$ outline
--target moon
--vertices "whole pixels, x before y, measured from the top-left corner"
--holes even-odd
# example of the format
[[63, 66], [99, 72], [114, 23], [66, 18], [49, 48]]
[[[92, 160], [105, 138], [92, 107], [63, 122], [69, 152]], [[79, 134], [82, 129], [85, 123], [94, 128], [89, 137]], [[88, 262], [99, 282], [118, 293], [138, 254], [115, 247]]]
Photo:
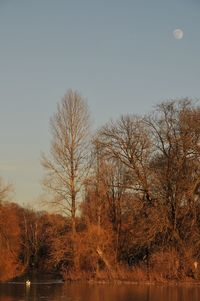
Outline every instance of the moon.
[[179, 29], [175, 29], [173, 32], [174, 38], [178, 40], [181, 40], [183, 38], [184, 34], [183, 30], [178, 28]]

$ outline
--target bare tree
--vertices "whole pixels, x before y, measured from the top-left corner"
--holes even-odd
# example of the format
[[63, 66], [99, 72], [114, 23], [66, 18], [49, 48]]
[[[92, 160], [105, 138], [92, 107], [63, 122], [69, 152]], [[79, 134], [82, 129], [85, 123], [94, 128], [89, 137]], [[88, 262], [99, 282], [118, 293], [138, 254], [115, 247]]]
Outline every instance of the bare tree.
[[125, 183], [126, 188], [130, 188], [134, 191], [140, 192], [143, 196], [145, 200], [149, 203], [151, 202], [150, 180], [149, 161], [151, 149], [151, 142], [148, 136], [148, 133], [144, 125], [143, 119], [133, 115], [127, 115], [122, 117], [115, 122], [111, 122], [102, 128], [99, 132], [99, 137], [101, 145], [106, 149], [108, 156], [116, 160], [126, 166], [129, 171], [127, 174], [126, 185]]
[[164, 102], [157, 106], [156, 110], [147, 120], [147, 124], [149, 127], [153, 144], [152, 159], [151, 167], [155, 174], [154, 189], [157, 193], [157, 197], [163, 203], [168, 212], [169, 223], [177, 237], [177, 231], [178, 217], [185, 207], [191, 210], [191, 205], [198, 199], [199, 202], [199, 191], [198, 193], [200, 171], [199, 167], [200, 151], [199, 145], [200, 141], [200, 126], [199, 117], [200, 112], [198, 107], [194, 107], [192, 101], [185, 99], [186, 100]]
[[72, 232], [75, 233], [76, 229], [75, 221], [78, 196], [80, 194], [82, 186], [87, 170], [87, 165], [89, 141], [89, 130], [90, 120], [88, 107], [86, 101], [75, 91], [69, 90], [65, 95], [57, 107], [57, 111], [50, 120], [52, 138], [51, 147], [51, 153], [49, 157], [43, 155], [42, 159], [42, 163], [47, 173], [43, 184], [53, 193], [54, 197], [52, 201], [53, 203], [62, 207], [64, 212], [71, 216], [72, 226]]
[[12, 191], [12, 186], [8, 184], [5, 184], [3, 180], [0, 177], [0, 203], [4, 201], [7, 201], [9, 196], [10, 196], [10, 194]]

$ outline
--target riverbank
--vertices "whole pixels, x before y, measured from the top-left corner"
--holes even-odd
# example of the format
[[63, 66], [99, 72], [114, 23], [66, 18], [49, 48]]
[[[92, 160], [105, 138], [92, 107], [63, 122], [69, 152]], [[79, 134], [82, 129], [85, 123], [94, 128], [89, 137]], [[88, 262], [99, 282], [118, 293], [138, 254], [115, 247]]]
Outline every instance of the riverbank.
[[171, 285], [184, 283], [191, 284], [200, 284], [200, 279], [195, 278], [182, 275], [178, 275], [174, 278], [164, 277], [162, 274], [149, 271], [148, 272], [140, 268], [136, 268], [131, 270], [124, 270], [113, 271], [111, 275], [108, 271], [102, 271], [97, 273], [93, 275], [90, 273], [83, 272], [63, 273], [62, 275], [64, 282], [82, 282], [95, 283], [104, 284], [108, 283], [123, 284], [121, 283], [128, 284], [173, 284]]
[[31, 282], [31, 284], [51, 284], [60, 283], [67, 284], [71, 283], [78, 284], [88, 284], [97, 285], [95, 284], [104, 285], [110, 284], [115, 285], [151, 285], [178, 286], [186, 286], [195, 285], [200, 286], [200, 280], [189, 277], [187, 277], [180, 279], [166, 279], [162, 278], [156, 279], [152, 277], [151, 272], [148, 279], [143, 278], [137, 279], [135, 274], [129, 272], [129, 278], [125, 277], [125, 274], [121, 275], [121, 277], [112, 278], [108, 276], [108, 273], [103, 272], [99, 273], [98, 277], [96, 276], [91, 277], [91, 273], [68, 273], [64, 278], [61, 274], [55, 273], [42, 273], [38, 271], [28, 271], [22, 275], [6, 281], [1, 281], [0, 283], [25, 284], [28, 278]]

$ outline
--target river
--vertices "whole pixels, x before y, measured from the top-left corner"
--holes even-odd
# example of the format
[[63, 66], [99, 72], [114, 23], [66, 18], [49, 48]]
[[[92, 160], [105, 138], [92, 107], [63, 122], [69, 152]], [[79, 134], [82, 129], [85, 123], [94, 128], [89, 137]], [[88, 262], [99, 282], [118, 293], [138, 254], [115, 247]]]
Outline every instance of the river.
[[114, 284], [83, 284], [77, 283], [65, 284], [60, 281], [51, 282], [32, 283], [28, 288], [23, 282], [13, 282], [0, 284], [0, 301], [38, 301], [42, 300], [55, 301], [108, 301], [200, 301], [200, 285], [168, 285], [170, 286], [162, 285], [150, 285], [122, 284], [118, 285]]

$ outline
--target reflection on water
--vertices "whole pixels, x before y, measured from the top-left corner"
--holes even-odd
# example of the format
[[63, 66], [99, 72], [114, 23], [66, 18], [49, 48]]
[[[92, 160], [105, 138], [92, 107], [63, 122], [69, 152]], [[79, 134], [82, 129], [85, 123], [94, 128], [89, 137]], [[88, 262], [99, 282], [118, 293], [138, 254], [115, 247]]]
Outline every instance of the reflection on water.
[[48, 283], [33, 284], [29, 287], [26, 287], [25, 284], [16, 284], [14, 283], [0, 284], [0, 301], [36, 301], [40, 300], [57, 301], [103, 301], [145, 301], [200, 301], [200, 286], [196, 285], [164, 286], [154, 285], [150, 286], [146, 285], [114, 285], [104, 284], [100, 285], [94, 284], [71, 284], [53, 283], [46, 284]]

